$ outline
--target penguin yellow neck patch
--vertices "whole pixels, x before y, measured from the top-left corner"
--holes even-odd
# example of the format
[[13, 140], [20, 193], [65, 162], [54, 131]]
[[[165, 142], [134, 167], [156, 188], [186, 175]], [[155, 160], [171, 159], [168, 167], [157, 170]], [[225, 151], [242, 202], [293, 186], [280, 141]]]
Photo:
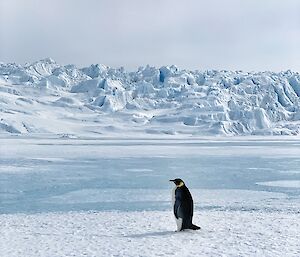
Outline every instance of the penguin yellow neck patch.
[[182, 182], [181, 181], [179, 185], [177, 185], [177, 187], [181, 187], [185, 184]]

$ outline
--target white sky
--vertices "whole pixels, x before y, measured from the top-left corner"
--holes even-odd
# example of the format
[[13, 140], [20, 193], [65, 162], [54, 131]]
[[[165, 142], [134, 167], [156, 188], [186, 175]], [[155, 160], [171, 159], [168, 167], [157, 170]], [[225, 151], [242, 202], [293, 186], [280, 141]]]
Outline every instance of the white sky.
[[115, 67], [123, 66], [128, 69], [134, 69], [139, 66], [148, 64], [157, 66], [175, 64], [181, 68], [202, 70], [209, 69], [250, 70], [272, 70], [276, 71], [291, 69], [300, 72], [300, 0], [136, 0], [0, 0], [0, 61], [22, 63], [35, 61], [47, 57], [51, 57], [59, 63], [64, 64], [72, 63], [81, 67], [95, 63], [101, 63]]

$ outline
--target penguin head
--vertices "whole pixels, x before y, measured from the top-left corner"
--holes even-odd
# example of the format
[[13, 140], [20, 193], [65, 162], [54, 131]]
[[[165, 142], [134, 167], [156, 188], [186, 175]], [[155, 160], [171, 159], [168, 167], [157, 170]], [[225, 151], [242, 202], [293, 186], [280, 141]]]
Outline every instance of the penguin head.
[[174, 179], [169, 181], [173, 182], [175, 182], [173, 183], [177, 186], [175, 187], [183, 187], [181, 186], [185, 185], [182, 179], [178, 178]]

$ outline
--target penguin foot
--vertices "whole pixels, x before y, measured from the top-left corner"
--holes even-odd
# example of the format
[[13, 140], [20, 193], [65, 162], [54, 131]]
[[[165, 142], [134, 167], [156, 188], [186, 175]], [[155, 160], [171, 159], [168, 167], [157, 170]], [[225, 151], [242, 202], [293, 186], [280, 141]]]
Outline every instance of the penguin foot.
[[198, 230], [202, 228], [196, 225], [192, 224], [192, 225], [190, 229], [194, 230]]

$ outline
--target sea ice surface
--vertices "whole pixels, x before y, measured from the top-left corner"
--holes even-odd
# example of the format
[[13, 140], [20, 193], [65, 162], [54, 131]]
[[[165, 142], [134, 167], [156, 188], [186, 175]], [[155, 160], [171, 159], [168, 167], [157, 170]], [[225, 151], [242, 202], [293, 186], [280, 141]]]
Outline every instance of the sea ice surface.
[[[122, 138], [101, 137], [97, 138], [67, 137], [48, 135], [0, 135], [0, 243], [1, 255], [6, 257], [65, 256], [281, 256], [299, 256], [300, 226], [300, 192], [299, 139], [295, 138], [262, 137], [220, 138], [214, 137], [184, 138], [177, 136]], [[185, 181], [193, 196], [195, 206], [194, 223], [202, 227], [200, 231], [175, 232], [176, 226], [171, 207], [171, 192], [173, 185], [167, 180], [180, 176]]]

